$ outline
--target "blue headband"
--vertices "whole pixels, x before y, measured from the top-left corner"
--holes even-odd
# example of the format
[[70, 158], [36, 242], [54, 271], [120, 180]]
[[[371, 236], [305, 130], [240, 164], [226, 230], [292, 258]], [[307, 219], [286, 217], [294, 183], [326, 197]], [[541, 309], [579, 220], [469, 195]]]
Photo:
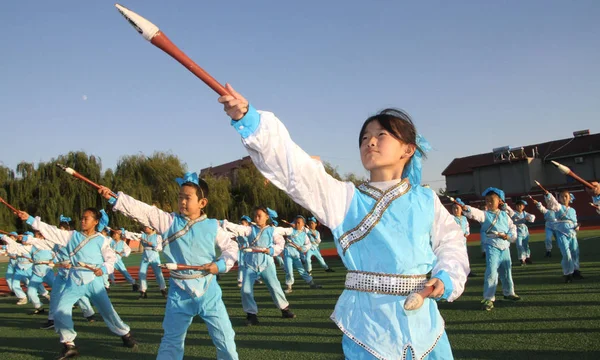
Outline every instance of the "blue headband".
[[528, 204], [525, 200], [521, 199], [522, 200], [517, 201], [517, 205], [518, 203], [522, 203], [526, 206], [528, 206]]
[[100, 231], [101, 232], [104, 228], [108, 226], [109, 222], [109, 218], [107, 214], [103, 208], [102, 210], [100, 210], [101, 215], [101, 219], [99, 221], [98, 227], [98, 231]]
[[573, 193], [569, 193], [570, 197], [570, 203], [574, 203], [573, 202], [575, 199], [575, 197]]
[[307, 220], [309, 221], [307, 222], [312, 222], [317, 223], [317, 221], [315, 217], [313, 216], [309, 217]]
[[177, 178], [175, 179], [177, 183], [181, 186], [186, 183], [192, 183], [199, 186], [199, 178], [197, 174], [198, 173], [190, 172], [186, 172], [183, 177], [184, 178]]
[[302, 218], [306, 224], [306, 220], [305, 217], [301, 215], [297, 215], [295, 218], [294, 222], [292, 223], [295, 224], [297, 219]]
[[457, 198], [455, 199], [456, 203], [457, 203], [461, 206], [466, 206], [464, 202], [459, 198]]
[[505, 196], [504, 191], [494, 187], [489, 187], [482, 193], [482, 197], [483, 195], [484, 197], [490, 193], [494, 193], [499, 196], [502, 201], [505, 201]]
[[243, 215], [240, 220], [241, 221], [245, 220], [246, 221], [249, 223], [253, 222], [252, 221], [250, 217], [246, 215]]
[[66, 217], [61, 214], [59, 218], [59, 222], [61, 223], [65, 222], [66, 223], [70, 223], [72, 219], [70, 217]]
[[277, 212], [275, 210], [268, 208], [267, 209], [267, 213], [271, 220], [274, 226], [278, 226], [278, 222], [276, 219], [278, 216]]
[[[416, 185], [420, 185], [421, 181], [422, 173], [422, 159], [424, 154], [429, 152], [432, 148], [431, 146], [425, 138], [418, 133], [416, 137], [416, 142], [417, 148], [408, 165], [403, 171], [402, 177], [404, 178], [408, 177], [411, 184]], [[420, 148], [423, 152], [419, 151]]]

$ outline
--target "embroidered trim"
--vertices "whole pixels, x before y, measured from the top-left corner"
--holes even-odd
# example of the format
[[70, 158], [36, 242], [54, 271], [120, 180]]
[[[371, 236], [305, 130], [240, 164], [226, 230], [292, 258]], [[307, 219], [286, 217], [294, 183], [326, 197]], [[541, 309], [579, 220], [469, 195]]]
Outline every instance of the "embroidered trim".
[[180, 272], [182, 271], [175, 270], [171, 270], [169, 275], [175, 279], [185, 280], [201, 278], [201, 277], [205, 277], [207, 274], [204, 272], [195, 273], [191, 274], [185, 274]]
[[427, 280], [426, 275], [412, 275], [392, 274], [368, 272], [349, 270], [346, 276], [345, 285], [346, 289], [379, 294], [406, 296], [412, 293], [423, 289]]
[[360, 191], [366, 195], [376, 200], [384, 193], [379, 189], [370, 185], [367, 183], [362, 183], [356, 188]]
[[191, 227], [197, 223], [206, 219], [208, 217], [205, 215], [200, 216], [200, 217], [193, 220], [187, 222], [185, 226], [180, 230], [163, 240], [163, 248], [167, 246], [172, 242], [176, 240], [187, 233], [191, 228]]
[[[356, 338], [346, 330], [342, 324], [335, 319], [333, 315], [331, 315], [330, 318], [338, 327], [345, 335], [372, 355], [376, 358], [380, 360], [386, 360], [385, 358], [374, 350], [369, 347]], [[445, 321], [442, 324], [442, 330], [435, 340], [432, 345], [418, 360], [424, 360], [434, 349], [437, 345], [443, 334], [445, 330]], [[414, 349], [410, 343], [409, 343], [404, 346], [402, 356], [400, 360], [406, 360], [407, 352], [410, 347], [411, 353], [414, 359]]]
[[386, 191], [379, 197], [371, 210], [361, 221], [356, 227], [348, 231], [339, 237], [338, 241], [343, 250], [344, 255], [348, 248], [353, 244], [361, 240], [368, 235], [373, 228], [377, 225], [385, 211], [391, 204], [395, 200], [405, 194], [410, 190], [411, 186], [406, 178], [399, 183]]
[[100, 233], [96, 233], [92, 235], [85, 238], [77, 245], [73, 251], [69, 253], [69, 257], [71, 258], [73, 257], [86, 245], [95, 237], [100, 235]]

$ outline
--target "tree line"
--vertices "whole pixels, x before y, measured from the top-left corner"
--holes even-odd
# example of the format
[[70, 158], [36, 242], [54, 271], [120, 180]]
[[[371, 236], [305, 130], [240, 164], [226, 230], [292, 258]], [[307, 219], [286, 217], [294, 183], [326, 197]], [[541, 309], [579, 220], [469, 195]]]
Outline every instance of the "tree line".
[[[22, 162], [13, 170], [0, 164], [0, 196], [17, 208], [25, 211], [34, 216], [39, 216], [47, 223], [57, 225], [61, 214], [72, 218], [73, 224], [78, 224], [84, 209], [91, 207], [106, 209], [111, 219], [109, 227], [124, 227], [133, 231], [141, 230], [138, 223], [118, 213], [108, 211], [110, 206], [93, 188], [67, 174], [55, 164], [60, 163], [72, 168], [93, 181], [111, 188], [115, 192], [121, 191], [139, 200], [169, 212], [177, 211], [177, 202], [179, 187], [175, 181], [175, 177], [181, 177], [186, 171], [186, 166], [176, 155], [156, 151], [152, 156], [138, 155], [129, 155], [121, 157], [115, 169], [102, 170], [102, 163], [99, 157], [79, 151], [61, 155], [47, 162], [35, 163]], [[237, 221], [243, 215], [250, 215], [253, 208], [259, 205], [270, 207], [278, 212], [280, 219], [292, 220], [298, 214], [309, 216], [309, 212], [295, 203], [283, 192], [267, 181], [251, 163], [238, 168], [233, 184], [228, 177], [216, 177], [210, 174], [203, 176], [209, 186], [208, 204], [206, 211], [209, 217]], [[0, 230], [9, 231], [25, 231], [27, 227], [6, 206], [0, 205]], [[328, 173], [339, 180], [351, 181], [357, 184], [365, 180], [351, 173], [341, 177], [336, 167], [324, 161], [323, 165]]]

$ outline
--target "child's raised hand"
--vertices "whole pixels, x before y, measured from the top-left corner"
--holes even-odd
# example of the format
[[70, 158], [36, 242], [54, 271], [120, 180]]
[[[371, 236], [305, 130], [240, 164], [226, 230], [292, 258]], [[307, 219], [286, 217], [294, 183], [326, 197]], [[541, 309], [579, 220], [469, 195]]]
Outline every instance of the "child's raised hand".
[[224, 109], [228, 116], [232, 119], [237, 121], [244, 117], [248, 110], [249, 105], [247, 100], [241, 95], [234, 90], [230, 84], [226, 84], [226, 89], [233, 95], [229, 95], [221, 96], [218, 100], [218, 102], [224, 105]]
[[98, 188], [98, 192], [103, 198], [108, 199], [109, 199], [112, 197], [111, 193], [112, 191], [106, 187], [104, 186], [100, 186], [99, 190]]
[[24, 211], [20, 211], [15, 214], [23, 221], [27, 221], [30, 215], [26, 212]]
[[586, 191], [592, 196], [600, 196], [600, 184], [597, 182], [595, 181], [590, 184], [594, 186], [594, 189], [587, 189], [586, 187]]

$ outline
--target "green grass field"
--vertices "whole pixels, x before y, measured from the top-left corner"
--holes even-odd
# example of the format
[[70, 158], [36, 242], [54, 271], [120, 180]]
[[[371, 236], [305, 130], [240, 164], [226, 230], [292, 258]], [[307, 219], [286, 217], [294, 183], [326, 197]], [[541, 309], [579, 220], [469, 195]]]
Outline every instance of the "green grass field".
[[[479, 277], [470, 278], [463, 296], [453, 303], [441, 303], [440, 307], [456, 359], [600, 359], [600, 237], [600, 231], [580, 232], [581, 268], [585, 279], [571, 284], [563, 284], [559, 252], [555, 245], [552, 259], [543, 259], [544, 249], [540, 234], [534, 234], [531, 245], [534, 264], [525, 267], [513, 266], [513, 274], [516, 290], [523, 300], [516, 303], [497, 300], [495, 309], [490, 312], [480, 310], [484, 264], [478, 244], [469, 244], [473, 272]], [[255, 291], [260, 310], [260, 326], [246, 328], [235, 273], [226, 274], [221, 281], [225, 301], [234, 326], [240, 359], [342, 359], [341, 333], [328, 318], [343, 287], [345, 273], [340, 260], [328, 260], [337, 272], [329, 274], [316, 267], [313, 272], [316, 281], [324, 285], [323, 290], [310, 290], [300, 281], [293, 292], [288, 298], [298, 318], [291, 320], [281, 320], [279, 311], [275, 308], [264, 285], [257, 285]], [[160, 295], [155, 282], [150, 282], [149, 299], [139, 301], [128, 285], [120, 284], [112, 287], [110, 295], [114, 305], [120, 315], [131, 327], [140, 344], [137, 350], [124, 349], [119, 338], [111, 334], [101, 321], [90, 324], [82, 318], [79, 309], [74, 310], [75, 327], [79, 334], [77, 340], [83, 359], [146, 359], [155, 358], [162, 333], [161, 325], [165, 302]], [[51, 359], [59, 350], [58, 336], [53, 331], [39, 330], [38, 326], [46, 318], [27, 315], [32, 306], [17, 307], [13, 298], [0, 298], [0, 359]], [[201, 319], [196, 319], [189, 329], [186, 344], [186, 359], [214, 359], [217, 355]], [[139, 255], [133, 255], [125, 261], [128, 266], [139, 264]], [[5, 264], [1, 264], [0, 271], [4, 274]], [[517, 250], [512, 247], [513, 259]], [[279, 278], [283, 283], [282, 270]]]

